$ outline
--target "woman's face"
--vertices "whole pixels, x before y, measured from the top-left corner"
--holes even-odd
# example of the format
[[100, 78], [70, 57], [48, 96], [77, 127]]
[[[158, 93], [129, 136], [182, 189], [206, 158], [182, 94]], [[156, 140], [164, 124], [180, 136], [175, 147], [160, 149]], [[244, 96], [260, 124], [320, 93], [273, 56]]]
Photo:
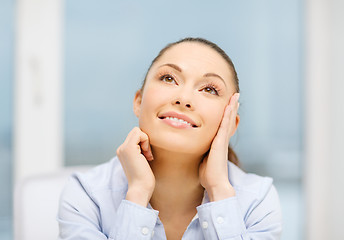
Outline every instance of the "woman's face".
[[134, 111], [139, 119], [139, 126], [141, 130], [148, 134], [150, 140], [150, 144], [154, 147], [176, 152], [202, 155], [209, 150], [212, 141], [217, 132], [219, 126], [221, 122], [225, 107], [229, 102], [230, 98], [235, 92], [235, 87], [233, 81], [233, 74], [225, 60], [216, 51], [205, 45], [199, 43], [183, 42], [172, 47], [165, 52], [153, 65], [148, 73], [143, 92], [137, 92], [134, 101]]

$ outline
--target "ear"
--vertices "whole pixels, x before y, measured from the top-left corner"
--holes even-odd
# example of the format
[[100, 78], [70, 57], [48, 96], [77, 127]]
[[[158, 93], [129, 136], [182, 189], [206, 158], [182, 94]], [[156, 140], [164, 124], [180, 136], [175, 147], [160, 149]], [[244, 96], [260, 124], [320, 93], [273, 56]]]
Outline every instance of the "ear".
[[231, 137], [234, 135], [239, 125], [240, 121], [240, 117], [237, 113], [236, 118], [235, 125], [231, 134]]
[[133, 108], [134, 114], [138, 117], [139, 117], [141, 108], [142, 94], [142, 90], [138, 90], [135, 95], [133, 102]]

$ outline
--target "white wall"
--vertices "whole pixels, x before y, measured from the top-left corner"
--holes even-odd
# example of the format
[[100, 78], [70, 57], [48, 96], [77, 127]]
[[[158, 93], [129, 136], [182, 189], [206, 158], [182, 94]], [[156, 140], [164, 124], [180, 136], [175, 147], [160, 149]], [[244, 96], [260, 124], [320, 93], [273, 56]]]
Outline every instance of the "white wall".
[[305, 180], [306, 198], [305, 204], [307, 211], [306, 219], [307, 225], [306, 235], [308, 240], [339, 239], [344, 239], [344, 233], [342, 227], [344, 211], [344, 174], [344, 154], [343, 150], [344, 142], [344, 94], [344, 75], [343, 71], [344, 59], [344, 30], [343, 26], [344, 20], [344, 0], [308, 0], [305, 5], [306, 17], [306, 28], [305, 37], [306, 57], [305, 112], [305, 127], [306, 131], [305, 138], [306, 162], [304, 167], [306, 176]]
[[15, 86], [14, 103], [15, 107], [14, 128], [14, 175], [16, 181], [33, 174], [52, 171], [58, 168], [62, 165], [63, 150], [62, 137], [62, 79], [63, 75], [62, 66], [62, 52], [63, 0], [17, 0], [16, 27]]

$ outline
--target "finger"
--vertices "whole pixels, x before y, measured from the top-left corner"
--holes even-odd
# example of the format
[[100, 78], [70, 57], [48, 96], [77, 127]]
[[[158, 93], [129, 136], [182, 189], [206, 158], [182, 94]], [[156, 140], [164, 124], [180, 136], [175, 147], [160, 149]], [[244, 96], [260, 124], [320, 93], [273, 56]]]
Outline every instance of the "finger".
[[126, 145], [129, 144], [133, 144], [137, 145], [139, 143], [139, 139], [138, 135], [139, 136], [141, 131], [140, 128], [136, 127], [134, 127], [129, 133], [127, 137], [124, 142]]
[[226, 106], [223, 116], [220, 126], [218, 130], [217, 137], [224, 140], [224, 144], [228, 144], [228, 143], [233, 126], [235, 126], [235, 121], [237, 113], [237, 103], [239, 95], [240, 94], [236, 93], [231, 98], [229, 105]]
[[139, 144], [141, 147], [142, 153], [146, 158], [148, 161], [153, 160], [153, 156], [150, 145], [148, 135], [145, 133], [141, 131], [140, 136], [140, 140]]
[[125, 144], [133, 146], [134, 145], [136, 145], [139, 153], [144, 155], [147, 160], [153, 160], [153, 157], [151, 149], [149, 142], [149, 139], [147, 134], [141, 131], [143, 130], [139, 129], [141, 128], [135, 127], [128, 135], [127, 139], [125, 140]]
[[238, 102], [240, 95], [240, 93], [234, 93], [236, 94], [232, 94], [234, 95], [232, 96], [228, 105], [232, 107], [233, 110], [236, 106]]
[[234, 107], [232, 109], [231, 113], [229, 117], [229, 126], [227, 130], [227, 138], [228, 142], [230, 138], [234, 133], [235, 129], [237, 123], [236, 123], [238, 111], [240, 104], [237, 98], [236, 102], [233, 103]]
[[230, 105], [227, 105], [224, 112], [221, 123], [216, 136], [217, 139], [224, 139], [224, 141], [227, 137], [227, 133], [229, 128], [230, 122], [230, 117], [232, 110]]

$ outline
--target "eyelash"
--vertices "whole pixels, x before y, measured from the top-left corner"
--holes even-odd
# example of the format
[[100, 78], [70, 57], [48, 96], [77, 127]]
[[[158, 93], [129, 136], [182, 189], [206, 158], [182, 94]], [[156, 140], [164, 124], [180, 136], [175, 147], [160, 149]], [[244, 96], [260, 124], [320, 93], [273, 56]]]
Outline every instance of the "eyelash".
[[209, 88], [215, 92], [214, 94], [212, 93], [209, 94], [217, 95], [218, 96], [219, 95], [219, 91], [220, 91], [214, 84], [210, 83], [211, 84], [208, 84], [201, 89], [201, 91], [205, 90], [205, 89]]
[[[221, 90], [217, 88], [217, 86], [211, 83], [210, 83], [206, 85], [199, 91], [202, 91], [208, 88], [214, 91], [214, 93], [210, 93], [208, 94], [216, 95], [218, 96], [220, 91]], [[172, 83], [164, 80], [166, 78], [170, 78], [170, 80], [175, 82], [178, 85], [177, 81], [176, 81], [174, 76], [170, 74], [162, 74], [157, 78], [161, 81], [163, 81], [167, 83]], [[208, 93], [207, 91], [206, 93]]]
[[163, 75], [159, 76], [159, 80], [163, 81], [167, 83], [172, 83], [164, 80], [166, 78], [171, 78], [171, 80], [173, 80], [177, 85], [177, 81], [176, 83], [175, 77], [170, 74], [161, 74]]

